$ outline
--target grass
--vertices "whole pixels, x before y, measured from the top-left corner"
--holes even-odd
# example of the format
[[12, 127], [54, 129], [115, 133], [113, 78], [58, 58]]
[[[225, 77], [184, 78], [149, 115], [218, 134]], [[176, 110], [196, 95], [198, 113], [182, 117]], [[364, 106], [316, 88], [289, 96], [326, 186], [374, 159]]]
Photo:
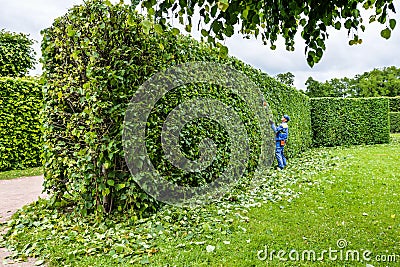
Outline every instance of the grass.
[[[400, 134], [392, 136], [391, 145], [359, 146], [347, 148], [316, 149], [306, 153], [301, 158], [290, 161], [290, 168], [282, 172], [266, 171], [259, 173], [260, 177], [268, 177], [255, 188], [246, 191], [236, 190], [223, 202], [197, 209], [181, 209], [167, 206], [149, 219], [137, 220], [128, 215], [110, 219], [100, 218], [80, 218], [72, 214], [62, 214], [53, 209], [48, 209], [43, 201], [27, 207], [8, 224], [10, 230], [1, 244], [15, 250], [14, 258], [23, 260], [27, 255], [45, 259], [49, 266], [163, 266], [367, 266], [398, 266], [400, 259], [400, 182]], [[315, 261], [307, 259], [312, 250], [316, 253]], [[385, 262], [378, 262], [377, 256], [388, 256]], [[324, 260], [318, 260], [324, 250]], [[288, 259], [298, 255], [298, 261]], [[278, 259], [278, 253], [287, 261]], [[363, 261], [363, 252], [369, 261]], [[231, 201], [232, 194], [238, 201]], [[356, 260], [359, 252], [360, 261]]]
[[[247, 222], [234, 224], [233, 228], [242, 227], [243, 231], [230, 234], [216, 230], [209, 239], [202, 237], [215, 248], [213, 252], [207, 252], [204, 246], [193, 245], [182, 247], [176, 246], [181, 240], [168, 244], [152, 258], [154, 266], [213, 266], [270, 266], [365, 266], [365, 262], [361, 263], [363, 251], [371, 251], [367, 258], [373, 266], [398, 266], [400, 259], [400, 198], [400, 145], [380, 145], [355, 147], [344, 149], [333, 149], [333, 156], [345, 159], [345, 164], [339, 168], [318, 173], [312, 179], [317, 182], [314, 186], [301, 189], [303, 196], [288, 203], [268, 203], [240, 214], [248, 218]], [[377, 262], [377, 256], [383, 256], [396, 254], [395, 262]], [[308, 260], [308, 254], [302, 260], [302, 251], [316, 251], [316, 261]], [[345, 254], [356, 251], [360, 253], [360, 261], [353, 260], [350, 254], [347, 262]], [[323, 260], [318, 260], [323, 250], [338, 250], [330, 257], [326, 254]], [[299, 260], [291, 261], [288, 254], [293, 250], [299, 253]], [[285, 251], [284, 261], [277, 258], [278, 251]], [[335, 260], [335, 255], [340, 259], [340, 250], [343, 254], [343, 260]], [[347, 245], [341, 250], [337, 243]], [[291, 255], [296, 259], [296, 252]]]
[[9, 180], [17, 178], [25, 177], [36, 176], [43, 174], [43, 169], [40, 167], [36, 167], [38, 168], [30, 168], [22, 170], [14, 170], [10, 171], [0, 172], [0, 180]]

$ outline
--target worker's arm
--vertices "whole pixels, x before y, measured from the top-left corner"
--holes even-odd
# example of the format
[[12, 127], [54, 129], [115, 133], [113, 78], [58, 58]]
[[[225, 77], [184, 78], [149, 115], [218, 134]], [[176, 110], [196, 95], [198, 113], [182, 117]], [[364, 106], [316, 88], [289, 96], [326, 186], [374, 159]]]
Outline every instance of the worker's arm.
[[281, 125], [277, 127], [276, 126], [272, 121], [271, 126], [272, 130], [276, 133], [284, 129], [283, 128]]

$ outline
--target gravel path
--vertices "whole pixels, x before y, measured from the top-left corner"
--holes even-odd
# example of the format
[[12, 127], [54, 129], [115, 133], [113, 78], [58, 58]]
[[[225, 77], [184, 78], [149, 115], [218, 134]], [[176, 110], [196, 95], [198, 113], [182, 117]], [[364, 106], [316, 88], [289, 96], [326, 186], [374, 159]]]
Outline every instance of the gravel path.
[[[38, 176], [34, 177], [30, 177], [8, 180], [0, 180], [0, 222], [4, 222], [8, 220], [17, 210], [25, 205], [35, 201], [39, 196], [43, 198], [46, 196], [40, 192], [42, 192], [43, 176]], [[0, 266], [19, 267], [29, 267], [34, 266], [35, 259], [29, 259], [28, 262], [10, 264], [10, 260], [4, 258], [10, 254], [4, 249], [0, 247]]]

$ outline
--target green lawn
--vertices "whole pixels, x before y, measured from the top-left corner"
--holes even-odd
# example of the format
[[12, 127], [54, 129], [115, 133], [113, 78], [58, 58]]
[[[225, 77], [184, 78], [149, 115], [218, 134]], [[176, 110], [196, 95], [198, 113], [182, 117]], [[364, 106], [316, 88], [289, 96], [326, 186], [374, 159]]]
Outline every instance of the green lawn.
[[[236, 231], [232, 234], [216, 231], [207, 242], [216, 247], [214, 252], [207, 252], [204, 246], [192, 245], [177, 249], [176, 244], [183, 241], [177, 239], [175, 243], [167, 244], [152, 260], [156, 266], [168, 264], [182, 266], [267, 266], [336, 266], [366, 266], [366, 263], [352, 261], [351, 253], [358, 251], [361, 261], [366, 250], [371, 251], [371, 256], [367, 251], [366, 260], [371, 259], [370, 264], [374, 266], [399, 266], [400, 262], [400, 149], [400, 145], [378, 145], [347, 148], [348, 149], [332, 149], [333, 156], [345, 160], [341, 167], [321, 172], [311, 178], [318, 183], [302, 189], [303, 195], [291, 202], [269, 203], [257, 208], [253, 208], [246, 212], [239, 212], [243, 216], [248, 217], [248, 222], [235, 224], [233, 228], [242, 227], [247, 231]], [[374, 257], [396, 254], [396, 262], [378, 263]], [[316, 262], [309, 261], [307, 251], [314, 251], [316, 255]], [[285, 251], [286, 255], [281, 255], [287, 262], [278, 259], [277, 255], [280, 250]], [[296, 259], [296, 252], [289, 254], [292, 250], [298, 251], [300, 260], [293, 261], [289, 259]], [[324, 250], [328, 251], [324, 256], [325, 260], [318, 260]], [[328, 254], [330, 248], [339, 252]], [[348, 244], [341, 250], [338, 244]], [[344, 253], [343, 260], [340, 260], [340, 253]], [[347, 252], [349, 261], [345, 261]], [[301, 260], [303, 251], [305, 259]]]
[[37, 176], [43, 174], [43, 169], [40, 167], [36, 167], [38, 168], [31, 168], [23, 170], [16, 170], [10, 171], [0, 172], [0, 180], [7, 180], [24, 177]]
[[96, 218], [79, 219], [75, 214], [66, 215], [47, 208], [44, 201], [26, 208], [7, 225], [12, 229], [1, 243], [16, 250], [15, 259], [23, 259], [28, 255], [44, 259], [52, 266], [158, 266], [367, 266], [400, 266], [400, 135], [394, 135], [390, 145], [360, 146], [345, 148], [328, 148], [312, 150], [303, 154], [301, 158], [291, 160], [289, 168], [282, 172], [267, 170], [260, 172], [256, 177], [260, 181], [256, 187], [246, 191], [238, 189], [227, 196], [225, 201], [201, 208], [185, 209], [166, 207], [149, 218], [140, 220], [128, 215], [112, 219]]

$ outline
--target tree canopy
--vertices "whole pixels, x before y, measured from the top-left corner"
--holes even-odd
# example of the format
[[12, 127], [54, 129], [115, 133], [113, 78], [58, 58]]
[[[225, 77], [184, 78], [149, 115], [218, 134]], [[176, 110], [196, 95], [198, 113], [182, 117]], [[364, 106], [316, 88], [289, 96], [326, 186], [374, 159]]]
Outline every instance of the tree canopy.
[[0, 77], [3, 76], [18, 77], [26, 75], [29, 69], [33, 67], [35, 63], [34, 52], [33, 47], [32, 49], [33, 42], [27, 35], [20, 33], [14, 33], [6, 31], [4, 29], [0, 31]]
[[282, 83], [288, 85], [288, 86], [292, 86], [294, 85], [294, 81], [295, 75], [290, 72], [285, 72], [287, 73], [283, 73], [277, 74], [275, 78]]
[[[349, 45], [361, 44], [362, 40], [359, 36], [359, 30], [365, 31], [366, 21], [370, 23], [377, 21], [383, 25], [381, 36], [387, 39], [391, 37], [391, 31], [396, 27], [396, 21], [392, 16], [395, 11], [393, 0], [352, 0], [348, 1], [338, 0], [327, 1], [309, 0], [304, 1], [294, 0], [276, 0], [272, 1], [246, 0], [200, 0], [196, 1], [182, 0], [131, 0], [134, 6], [140, 5], [146, 9], [149, 16], [154, 17], [158, 26], [162, 26], [172, 19], [178, 19], [179, 23], [185, 26], [186, 31], [190, 32], [192, 28], [192, 21], [195, 16], [200, 18], [197, 28], [201, 31], [202, 36], [209, 42], [220, 47], [221, 54], [226, 55], [228, 51], [220, 42], [235, 34], [236, 29], [247, 38], [254, 36], [261, 39], [262, 44], [270, 45], [271, 49], [275, 49], [278, 36], [284, 37], [286, 50], [294, 50], [295, 46], [294, 38], [299, 29], [301, 29], [301, 37], [305, 40], [306, 48], [305, 52], [308, 64], [312, 66], [320, 60], [326, 48], [325, 43], [329, 35], [328, 31], [332, 29], [340, 30], [344, 28], [351, 37]], [[373, 9], [373, 14], [367, 19], [363, 18], [362, 11]]]
[[308, 96], [313, 97], [366, 97], [389, 96], [389, 97], [400, 96], [400, 69], [394, 66], [379, 69], [375, 69], [369, 72], [365, 72], [362, 74], [357, 75], [353, 78], [349, 78], [345, 77], [340, 79], [336, 78], [323, 82], [316, 81], [310, 76], [306, 82], [307, 88], [306, 92]]

